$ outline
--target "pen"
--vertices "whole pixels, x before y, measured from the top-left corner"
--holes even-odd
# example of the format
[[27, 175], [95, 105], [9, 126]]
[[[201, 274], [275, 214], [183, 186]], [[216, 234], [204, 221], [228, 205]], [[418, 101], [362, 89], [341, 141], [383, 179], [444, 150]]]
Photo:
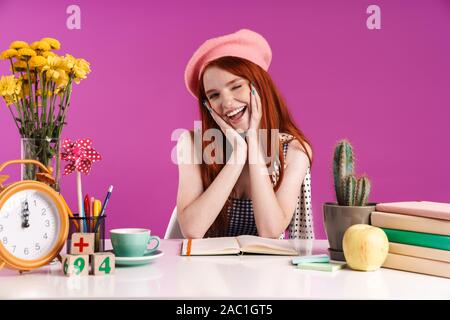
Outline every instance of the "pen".
[[94, 197], [90, 197], [90, 204], [89, 202], [91, 217], [92, 217], [91, 221], [91, 225], [90, 226], [91, 230], [93, 230], [95, 223], [95, 221], [94, 216], [95, 218], [94, 211], [94, 205], [95, 199]]
[[90, 232], [91, 230], [90, 231], [91, 226], [90, 221], [91, 214], [90, 209], [90, 201], [89, 196], [90, 195], [86, 194], [84, 200], [85, 221], [86, 232]]
[[94, 218], [92, 228], [93, 232], [94, 230], [95, 235], [96, 249], [98, 245], [99, 246], [100, 246], [101, 236], [100, 237], [101, 232], [99, 232], [95, 231], [95, 225], [98, 220], [98, 215], [100, 214], [101, 208], [101, 201], [94, 198], [93, 197], [94, 202], [93, 207], [93, 214]]
[[101, 209], [101, 204], [100, 200], [94, 199], [93, 212], [94, 217], [98, 217], [99, 213], [100, 215]]
[[113, 188], [112, 184], [109, 188], [104, 202], [100, 213], [95, 226], [94, 231], [95, 232], [97, 232], [98, 229], [100, 224], [99, 223], [102, 216], [104, 215], [106, 207], [110, 198]]

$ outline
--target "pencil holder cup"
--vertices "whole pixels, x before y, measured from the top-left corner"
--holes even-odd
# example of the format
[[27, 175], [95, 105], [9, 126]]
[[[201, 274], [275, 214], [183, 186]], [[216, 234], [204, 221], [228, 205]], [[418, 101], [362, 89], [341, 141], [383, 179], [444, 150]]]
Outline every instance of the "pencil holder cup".
[[77, 233], [95, 233], [94, 252], [105, 252], [105, 230], [106, 214], [98, 217], [81, 217], [77, 214], [74, 214], [74, 216], [69, 218], [69, 223], [70, 223], [68, 236], [67, 243], [67, 253], [70, 254], [72, 234]]

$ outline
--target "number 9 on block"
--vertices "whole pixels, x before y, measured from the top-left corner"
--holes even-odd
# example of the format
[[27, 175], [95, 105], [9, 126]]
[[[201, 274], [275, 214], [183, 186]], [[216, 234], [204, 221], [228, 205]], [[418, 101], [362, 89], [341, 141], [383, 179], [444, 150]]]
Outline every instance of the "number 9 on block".
[[68, 276], [78, 275], [83, 276], [88, 275], [89, 273], [89, 256], [87, 255], [73, 255], [69, 254], [64, 257], [62, 262], [63, 270], [64, 274]]

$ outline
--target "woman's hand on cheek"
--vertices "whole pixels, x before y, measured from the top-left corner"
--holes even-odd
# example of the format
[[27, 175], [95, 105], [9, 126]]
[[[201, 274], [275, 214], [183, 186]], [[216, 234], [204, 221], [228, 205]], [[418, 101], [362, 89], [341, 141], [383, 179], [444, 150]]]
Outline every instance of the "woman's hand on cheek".
[[206, 102], [205, 102], [209, 112], [214, 120], [223, 132], [226, 133], [227, 130], [234, 130], [217, 112]]
[[[238, 152], [246, 157], [247, 151], [247, 144], [245, 138], [236, 130], [230, 125], [207, 103], [205, 103], [211, 115], [214, 120], [218, 125], [232, 146], [236, 146], [236, 148], [240, 150]], [[247, 159], [244, 159], [244, 163], [245, 161]]]
[[250, 85], [250, 121], [249, 130], [255, 131], [251, 133], [256, 133], [257, 131], [260, 127], [261, 117], [262, 119], [261, 101], [260, 97], [258, 93], [253, 85]]

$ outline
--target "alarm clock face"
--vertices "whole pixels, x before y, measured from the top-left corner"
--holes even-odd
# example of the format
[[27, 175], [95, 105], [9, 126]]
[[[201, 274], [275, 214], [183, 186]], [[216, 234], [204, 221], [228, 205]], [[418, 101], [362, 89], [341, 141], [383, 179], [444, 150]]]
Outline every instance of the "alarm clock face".
[[3, 245], [11, 254], [20, 259], [29, 260], [37, 259], [47, 254], [53, 248], [56, 243], [61, 224], [60, 216], [54, 203], [45, 193], [31, 189], [26, 189], [12, 195], [5, 203], [0, 211], [0, 241]]

